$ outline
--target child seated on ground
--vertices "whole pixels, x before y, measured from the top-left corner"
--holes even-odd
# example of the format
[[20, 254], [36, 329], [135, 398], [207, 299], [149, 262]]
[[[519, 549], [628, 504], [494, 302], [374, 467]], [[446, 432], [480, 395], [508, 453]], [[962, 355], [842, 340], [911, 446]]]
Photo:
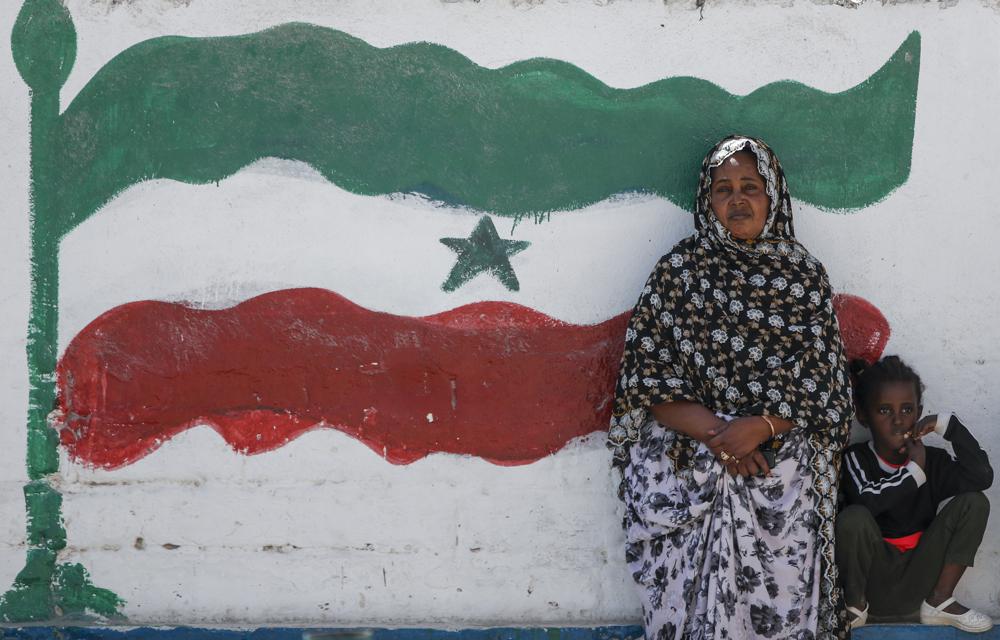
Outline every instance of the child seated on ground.
[[[991, 486], [994, 475], [986, 453], [958, 418], [950, 414], [921, 416], [922, 384], [917, 374], [896, 356], [889, 356], [870, 366], [859, 360], [850, 363], [855, 380], [855, 399], [858, 421], [871, 432], [871, 441], [855, 444], [843, 452], [841, 488], [847, 503], [836, 519], [836, 559], [853, 628], [865, 624], [869, 612], [881, 616], [909, 614], [919, 609], [922, 624], [949, 625], [971, 632], [985, 632], [993, 626], [990, 617], [959, 604], [951, 594], [967, 567], [972, 565], [984, 534], [989, 512], [989, 501], [981, 492]], [[957, 458], [953, 458], [943, 449], [923, 445], [922, 438], [933, 431], [951, 443]], [[954, 498], [938, 512], [940, 502]]]

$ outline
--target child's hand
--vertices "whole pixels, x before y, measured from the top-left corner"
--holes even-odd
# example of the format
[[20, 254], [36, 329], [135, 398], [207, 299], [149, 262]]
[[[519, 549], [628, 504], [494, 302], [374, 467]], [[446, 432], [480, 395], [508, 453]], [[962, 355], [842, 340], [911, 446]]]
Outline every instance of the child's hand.
[[911, 438], [918, 440], [924, 436], [934, 431], [938, 418], [937, 414], [931, 414], [923, 417], [915, 424], [911, 433]]
[[925, 469], [926, 453], [923, 443], [919, 439], [911, 438], [906, 440], [904, 448], [911, 461], [915, 462], [921, 469]]

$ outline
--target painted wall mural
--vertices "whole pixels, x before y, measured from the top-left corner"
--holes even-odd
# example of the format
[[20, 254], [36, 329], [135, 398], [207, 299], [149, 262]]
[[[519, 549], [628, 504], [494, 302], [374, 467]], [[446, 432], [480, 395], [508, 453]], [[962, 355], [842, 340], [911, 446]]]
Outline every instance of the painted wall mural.
[[[530, 242], [500, 235], [492, 218], [546, 222], [621, 194], [646, 192], [688, 208], [700, 155], [711, 142], [734, 129], [761, 136], [780, 149], [796, 197], [827, 210], [855, 211], [885, 198], [909, 178], [920, 61], [920, 35], [914, 31], [869, 79], [841, 93], [828, 93], [794, 82], [777, 82], [738, 97], [700, 78], [672, 77], [632, 89], [614, 89], [569, 62], [535, 58], [488, 70], [447, 47], [419, 42], [381, 49], [340, 31], [297, 22], [242, 36], [148, 39], [116, 55], [60, 112], [59, 91], [73, 67], [77, 40], [71, 14], [59, 0], [25, 0], [11, 37], [15, 64], [31, 93], [31, 312], [28, 333], [30, 392], [27, 428], [28, 559], [12, 588], [0, 600], [0, 619], [43, 620], [66, 614], [119, 615], [123, 602], [114, 592], [92, 585], [82, 564], [59, 562], [66, 542], [61, 496], [53, 484], [61, 444], [77, 463], [109, 470], [130, 465], [194, 424], [209, 424], [239, 453], [273, 451], [314, 427], [331, 427], [357, 438], [392, 464], [409, 464], [431, 453], [470, 454], [500, 465], [527, 465], [562, 449], [571, 439], [605, 429], [627, 310], [619, 309], [593, 325], [564, 322], [524, 305], [487, 299], [427, 316], [409, 316], [365, 309], [335, 291], [313, 288], [280, 289], [219, 310], [198, 309], [179, 301], [138, 300], [106, 310], [58, 352], [60, 241], [124, 190], [147, 180], [213, 183], [264, 157], [303, 161], [341, 189], [364, 196], [413, 193], [481, 216], [468, 237], [440, 237], [455, 259], [453, 270], [436, 275], [445, 294], [457, 291], [476, 278], [494, 278], [512, 294], [524, 283], [510, 259], [534, 249]], [[872, 304], [845, 292], [834, 301], [850, 354], [877, 359], [889, 337], [888, 321]]]
[[[202, 183], [215, 181], [264, 156], [304, 160], [341, 188], [367, 195], [413, 192], [501, 216], [541, 215], [574, 209], [629, 191], [652, 192], [688, 208], [696, 185], [688, 168], [697, 164], [708, 142], [738, 128], [770, 140], [785, 152], [797, 198], [831, 209], [857, 209], [881, 199], [906, 180], [913, 132], [920, 46], [919, 34], [913, 32], [881, 69], [860, 85], [833, 95], [792, 82], [774, 83], [745, 96], [733, 96], [712, 83], [695, 78], [670, 78], [631, 90], [612, 89], [574, 66], [555, 60], [526, 60], [497, 70], [483, 69], [450, 49], [424, 43], [378, 49], [339, 31], [293, 23], [246, 36], [215, 38], [158, 38], [127, 49], [103, 67], [53, 123], [52, 139], [68, 142], [54, 147], [49, 161], [60, 176], [51, 195], [61, 205], [52, 222], [63, 235], [121, 190], [144, 179], [163, 178]], [[843, 161], [832, 163], [810, 151], [820, 146]], [[831, 132], [851, 130], [850, 140]]]
[[421, 319], [372, 312], [324, 289], [293, 289], [266, 294], [225, 310], [196, 310], [170, 303], [139, 302], [110, 311], [77, 336], [61, 360], [59, 376], [63, 442], [75, 456], [90, 464], [112, 467], [133, 462], [187, 426], [209, 421], [238, 452], [257, 453], [273, 449], [320, 423], [346, 431], [395, 464], [406, 464], [434, 452], [470, 454], [501, 464], [528, 464], [559, 449], [571, 438], [596, 431], [610, 416], [610, 391], [624, 329], [623, 315], [594, 326], [571, 325], [511, 303], [482, 302]]
[[[59, 364], [59, 415], [53, 422], [73, 457], [87, 464], [115, 469], [150, 453], [175, 434], [194, 425], [210, 423], [237, 452], [252, 454], [273, 450], [318, 425], [337, 428], [359, 439], [392, 464], [407, 464], [435, 452], [475, 455], [500, 465], [527, 464], [560, 450], [570, 439], [607, 428], [627, 312], [595, 326], [571, 325], [511, 303], [481, 302], [425, 318], [409, 318], [368, 311], [331, 292], [318, 289], [293, 289], [266, 294], [222, 311], [189, 309], [183, 305], [151, 301], [132, 303], [103, 314], [73, 340]], [[878, 359], [890, 335], [887, 321], [869, 302], [842, 293], [834, 301], [850, 356]]]

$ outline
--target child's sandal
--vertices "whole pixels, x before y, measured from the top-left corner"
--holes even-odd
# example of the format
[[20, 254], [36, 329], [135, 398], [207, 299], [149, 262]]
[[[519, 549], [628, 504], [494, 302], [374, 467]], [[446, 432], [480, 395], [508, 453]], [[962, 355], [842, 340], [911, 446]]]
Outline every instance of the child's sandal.
[[921, 624], [932, 625], [949, 625], [967, 632], [978, 633], [988, 631], [994, 626], [990, 617], [980, 612], [970, 608], [964, 614], [952, 614], [943, 610], [956, 601], [952, 596], [937, 606], [932, 606], [925, 601], [921, 604], [920, 615]]
[[851, 606], [847, 606], [846, 608], [848, 612], [852, 617], [850, 621], [850, 628], [853, 629], [860, 627], [866, 624], [868, 616], [868, 611], [869, 607], [867, 603], [863, 611]]

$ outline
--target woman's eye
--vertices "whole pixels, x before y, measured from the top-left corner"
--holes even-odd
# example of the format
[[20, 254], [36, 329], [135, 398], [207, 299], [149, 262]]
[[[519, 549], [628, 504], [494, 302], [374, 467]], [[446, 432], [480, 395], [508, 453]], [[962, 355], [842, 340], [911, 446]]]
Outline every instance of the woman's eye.
[[880, 408], [879, 409], [879, 413], [883, 415], [889, 415], [891, 410], [887, 407], [882, 407]]
[[911, 414], [913, 411], [913, 409], [909, 407], [904, 407], [901, 411], [901, 413], [906, 414]]

